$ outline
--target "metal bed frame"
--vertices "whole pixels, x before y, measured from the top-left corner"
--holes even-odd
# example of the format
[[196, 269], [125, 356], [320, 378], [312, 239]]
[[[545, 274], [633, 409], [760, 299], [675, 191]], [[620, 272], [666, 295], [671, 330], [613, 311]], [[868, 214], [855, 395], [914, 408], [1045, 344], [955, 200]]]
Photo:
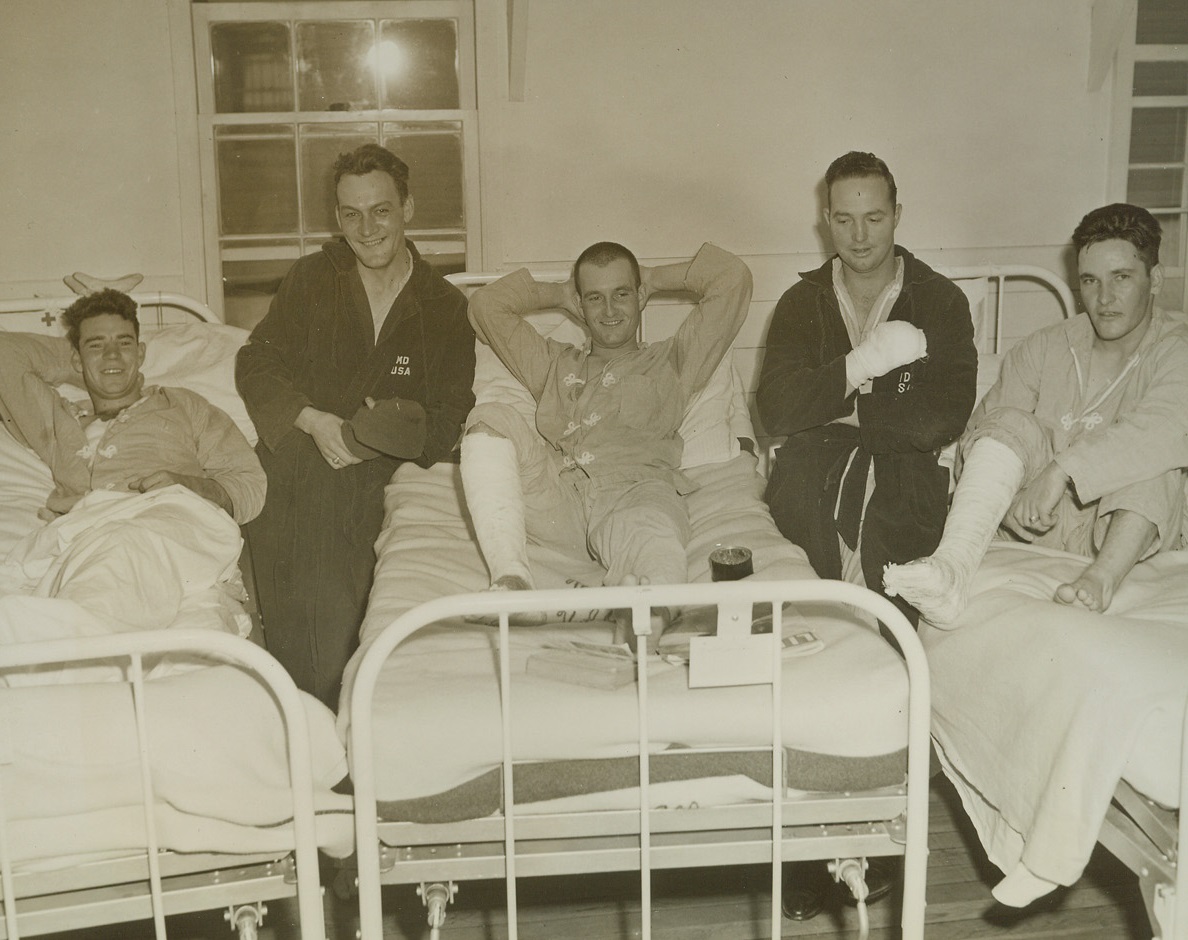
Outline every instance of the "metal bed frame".
[[[643, 939], [651, 938], [651, 870], [762, 863], [771, 865], [771, 937], [781, 936], [781, 866], [784, 862], [903, 854], [905, 861], [902, 925], [905, 939], [922, 938], [926, 875], [930, 704], [927, 664], [916, 634], [891, 602], [863, 588], [836, 581], [739, 582], [470, 594], [437, 599], [403, 614], [377, 638], [362, 657], [352, 690], [349, 740], [355, 796], [361, 938], [382, 939], [381, 884], [416, 884], [429, 913], [430, 937], [437, 937], [460, 879], [505, 879], [509, 938], [518, 937], [516, 881], [523, 876], [639, 870]], [[631, 609], [641, 662], [646, 659], [652, 606], [717, 605], [720, 641], [750, 643], [772, 698], [771, 753], [774, 792], [783, 792], [780, 642], [783, 602], [827, 601], [858, 608], [885, 624], [903, 652], [909, 683], [907, 776], [905, 785], [864, 792], [789, 795], [768, 802], [693, 809], [649, 809], [648, 669], [637, 669], [639, 721], [639, 810], [517, 815], [512, 784], [510, 697], [514, 695], [509, 658], [509, 614], [570, 609]], [[371, 711], [376, 683], [387, 659], [404, 635], [440, 619], [493, 613], [499, 620], [499, 677], [502, 717], [502, 775], [505, 809], [502, 815], [449, 824], [384, 823], [377, 815]], [[775, 616], [771, 635], [749, 636], [752, 603], [771, 603]]]
[[[325, 940], [315, 829], [311, 748], [305, 711], [297, 688], [278, 662], [255, 644], [227, 634], [197, 630], [169, 630], [0, 646], [0, 670], [41, 665], [62, 665], [117, 658], [128, 663], [125, 681], [131, 686], [137, 734], [147, 837], [143, 854], [91, 861], [52, 871], [20, 871], [11, 860], [3, 793], [0, 791], [0, 940], [11, 940], [57, 931], [152, 918], [157, 940], [167, 937], [165, 916], [227, 906], [226, 919], [243, 940], [255, 937], [269, 900], [296, 896], [304, 940]], [[285, 724], [293, 802], [294, 852], [250, 855], [176, 854], [160, 848], [155, 822], [151, 764], [152, 744], [147, 735], [143, 657], [164, 653], [192, 654], [249, 669], [272, 693]]]
[[[62, 930], [152, 918], [157, 938], [166, 937], [164, 916], [227, 905], [227, 921], [244, 938], [253, 937], [266, 910], [263, 901], [297, 897], [303, 939], [320, 940], [325, 937], [314, 825], [310, 749], [305, 713], [295, 686], [279, 664], [254, 643], [214, 632], [173, 630], [162, 632], [0, 647], [0, 668], [122, 657], [129, 661], [145, 786], [149, 842], [142, 856], [87, 862], [64, 870], [24, 872], [14, 869], [6, 848], [2, 792], [0, 798], [0, 940], [9, 940]], [[160, 850], [156, 843], [148, 769], [149, 749], [144, 733], [142, 657], [160, 652], [192, 652], [247, 667], [268, 686], [279, 704], [288, 735], [290, 778], [293, 784], [295, 852], [252, 855], [180, 854]], [[223, 322], [206, 304], [184, 295], [162, 292], [134, 292], [130, 295], [138, 304], [142, 334], [179, 322]], [[60, 333], [59, 313], [78, 297], [68, 296], [0, 301], [0, 316], [8, 327], [31, 332]], [[244, 571], [245, 583], [250, 584], [250, 571]], [[256, 619], [249, 601], [248, 612]]]
[[1178, 846], [1188, 844], [1188, 816], [1184, 813], [1188, 803], [1188, 703], [1186, 703], [1180, 744], [1181, 748], [1179, 811], [1168, 810], [1145, 797], [1124, 781], [1120, 782], [1106, 816], [1098, 841], [1139, 876], [1140, 887], [1152, 927], [1155, 931], [1154, 940], [1188, 940], [1188, 866], [1179, 863]]
[[[194, 319], [214, 323], [222, 323], [221, 318], [206, 304], [185, 295], [165, 292], [134, 292], [129, 294], [139, 307], [139, 318], [142, 330], [150, 330], [173, 323], [188, 322]], [[0, 301], [0, 316], [17, 318], [4, 321], [26, 332], [57, 332], [58, 317], [62, 310], [78, 299], [78, 294], [59, 297], [32, 298]], [[145, 312], [156, 310], [155, 319], [146, 319]]]

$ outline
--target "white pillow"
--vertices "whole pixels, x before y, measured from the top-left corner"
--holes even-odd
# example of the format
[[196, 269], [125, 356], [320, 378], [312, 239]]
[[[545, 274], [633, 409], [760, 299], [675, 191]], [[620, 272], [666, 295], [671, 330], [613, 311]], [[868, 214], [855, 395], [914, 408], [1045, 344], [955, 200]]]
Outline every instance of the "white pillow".
[[[196, 322], [164, 326], [141, 334], [147, 348], [143, 372], [147, 384], [183, 388], [198, 394], [228, 414], [251, 444], [256, 445], [258, 435], [236, 390], [234, 375], [236, 353], [250, 335], [247, 330], [230, 325]], [[57, 390], [70, 400], [86, 400], [87, 394], [81, 387], [64, 384]]]
[[257, 443], [258, 435], [236, 390], [234, 374], [236, 354], [248, 339], [249, 331], [232, 325], [195, 322], [166, 326], [145, 335], [146, 355], [144, 374], [148, 383], [183, 388], [195, 392], [228, 414], [253, 446]]
[[48, 467], [31, 451], [18, 442], [5, 427], [0, 426], [0, 535], [0, 557], [6, 557], [20, 539], [43, 523], [38, 517], [38, 511], [43, 508], [53, 487], [53, 481]]
[[[728, 353], [706, 385], [690, 404], [680, 428], [684, 449], [681, 466], [687, 468], [730, 460], [740, 452], [738, 437], [755, 439], [741, 381]], [[531, 426], [535, 426], [536, 403], [529, 392], [514, 378], [491, 349], [480, 340], [476, 340], [476, 363], [473, 389], [477, 404], [495, 402], [513, 405]], [[525, 317], [544, 337], [573, 345], [580, 345], [586, 341], [585, 330], [563, 313], [558, 311], [542, 311]]]

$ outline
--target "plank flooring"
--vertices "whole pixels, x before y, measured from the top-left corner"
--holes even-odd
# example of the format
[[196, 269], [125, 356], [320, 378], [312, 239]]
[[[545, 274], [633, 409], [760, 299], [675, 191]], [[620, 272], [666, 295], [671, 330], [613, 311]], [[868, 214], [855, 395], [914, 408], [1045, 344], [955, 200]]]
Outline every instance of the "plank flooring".
[[[984, 855], [950, 785], [940, 775], [932, 780], [925, 940], [980, 940], [984, 938], [1096, 940], [1150, 940], [1151, 932], [1135, 876], [1104, 849], [1098, 848], [1081, 882], [1069, 889], [1061, 889], [1022, 912], [995, 904], [989, 891], [1000, 875]], [[756, 940], [769, 937], [769, 872], [764, 867], [657, 872], [653, 882], [653, 937], [659, 940]], [[520, 936], [526, 940], [630, 940], [640, 936], [638, 875], [630, 874], [525, 879], [519, 886]], [[441, 931], [442, 940], [497, 940], [507, 936], [502, 883], [464, 883]], [[385, 940], [426, 940], [430, 936], [422, 906], [412, 886], [385, 887]], [[807, 923], [783, 921], [781, 935], [787, 938], [852, 938], [858, 935], [857, 911], [839, 903]], [[212, 940], [231, 936], [220, 911], [170, 919], [170, 936], [182, 940]], [[354, 900], [341, 900], [329, 887], [326, 893], [327, 925], [329, 940], [354, 940], [358, 923]], [[297, 940], [295, 902], [272, 902], [260, 940]], [[888, 898], [870, 907], [871, 940], [899, 938], [898, 899]], [[151, 927], [124, 925], [102, 930], [60, 935], [57, 940], [137, 940], [152, 937]]]

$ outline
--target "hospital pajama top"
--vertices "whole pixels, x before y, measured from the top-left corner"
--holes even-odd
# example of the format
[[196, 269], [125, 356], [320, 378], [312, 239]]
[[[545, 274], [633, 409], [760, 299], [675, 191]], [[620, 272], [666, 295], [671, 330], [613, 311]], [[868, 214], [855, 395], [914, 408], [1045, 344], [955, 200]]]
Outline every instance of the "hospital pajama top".
[[264, 501], [266, 478], [250, 445], [229, 416], [197, 394], [181, 388], [146, 386], [141, 399], [110, 420], [97, 443], [90, 441], [78, 418], [89, 412], [90, 404], [76, 405], [59, 395], [53, 387], [80, 379], [72, 364], [72, 349], [66, 338], [9, 333], [0, 335], [0, 396], [6, 425], [50, 467], [56, 487], [46, 502], [49, 510], [64, 513], [86, 493], [96, 489], [127, 490], [129, 483], [161, 469], [218, 481], [231, 500], [235, 520], [242, 523], [257, 515]]
[[[1054, 529], [1036, 542], [1088, 554], [1092, 546], [1068, 544], [1067, 535], [1086, 506], [1096, 513], [1098, 500], [1107, 506], [1111, 496], [1136, 484], [1188, 467], [1188, 328], [1182, 316], [1156, 309], [1143, 340], [1116, 380], [1090, 391], [1086, 383], [1095, 331], [1086, 313], [1030, 334], [1006, 354], [998, 380], [975, 409], [961, 444], [963, 454], [981, 436], [992, 436], [1013, 447], [1025, 463], [1025, 481], [1033, 478], [1052, 456], [1071, 479], [1080, 507], [1068, 495], [1057, 508], [1063, 517]], [[1003, 409], [1030, 413], [1046, 439], [1043, 446], [1029, 448], [1015, 436], [1003, 441]], [[1165, 535], [1170, 529], [1162, 518], [1152, 520]]]

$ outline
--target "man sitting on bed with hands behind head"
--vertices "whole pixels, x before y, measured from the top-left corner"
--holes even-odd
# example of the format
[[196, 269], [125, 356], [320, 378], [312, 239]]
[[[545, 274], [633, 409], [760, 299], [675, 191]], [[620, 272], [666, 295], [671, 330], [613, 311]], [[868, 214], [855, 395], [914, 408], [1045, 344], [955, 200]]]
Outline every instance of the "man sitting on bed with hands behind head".
[[[228, 415], [191, 391], [170, 387], [144, 386], [145, 345], [140, 339], [136, 303], [130, 296], [110, 288], [82, 296], [62, 313], [68, 338], [0, 332], [0, 392], [6, 427], [49, 466], [56, 486], [46, 503], [49, 516], [65, 513], [92, 489], [147, 492], [179, 483], [243, 523], [257, 515], [263, 503], [266, 485], [264, 473], [250, 445]], [[90, 403], [74, 404], [56, 393], [56, 385], [81, 384], [90, 395]]]
[[[707, 243], [691, 261], [645, 269], [623, 245], [601, 241], [582, 251], [566, 283], [537, 282], [527, 270], [516, 271], [474, 293], [468, 311], [475, 330], [536, 401], [536, 428], [530, 427], [510, 405], [483, 403], [471, 411], [462, 447], [462, 472], [466, 498], [495, 590], [533, 588], [526, 538], [579, 557], [592, 557], [607, 569], [607, 585], [686, 583], [689, 521], [681, 495], [694, 487], [681, 472], [682, 440], [678, 431], [688, 404], [709, 380], [746, 318], [751, 294], [751, 273], [740, 259]], [[647, 345], [639, 341], [640, 313], [654, 291], [689, 291], [699, 300], [672, 338]], [[583, 324], [590, 339], [580, 348], [542, 337], [523, 317], [535, 310], [561, 308]], [[619, 623], [615, 642], [634, 642], [625, 623]]]
[[1072, 235], [1085, 314], [1031, 334], [1006, 354], [1000, 378], [978, 406], [961, 441], [962, 468], [942, 539], [932, 556], [886, 568], [884, 587], [911, 602], [934, 626], [951, 627], [964, 610], [971, 581], [994, 535], [1080, 554], [1090, 560], [1077, 580], [1057, 587], [1055, 602], [1106, 611], [1119, 585], [1140, 559], [1180, 546], [1184, 469], [1188, 460], [1188, 327], [1154, 305], [1164, 279], [1158, 257], [1161, 235], [1159, 223], [1145, 208], [1115, 203], [1087, 213]]

